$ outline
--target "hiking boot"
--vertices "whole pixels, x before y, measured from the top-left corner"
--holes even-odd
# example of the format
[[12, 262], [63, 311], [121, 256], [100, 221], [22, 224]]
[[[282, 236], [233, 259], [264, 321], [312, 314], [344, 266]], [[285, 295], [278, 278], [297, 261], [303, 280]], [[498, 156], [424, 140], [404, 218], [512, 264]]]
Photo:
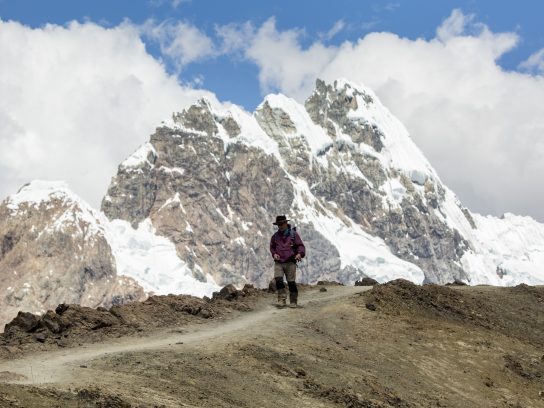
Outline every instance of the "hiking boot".
[[289, 296], [290, 304], [294, 304], [295, 306], [296, 307], [298, 299], [298, 292], [290, 292]]
[[286, 306], [286, 299], [284, 298], [278, 298], [278, 305], [282, 307]]
[[292, 308], [297, 308], [299, 307], [297, 303], [290, 303], [289, 307]]

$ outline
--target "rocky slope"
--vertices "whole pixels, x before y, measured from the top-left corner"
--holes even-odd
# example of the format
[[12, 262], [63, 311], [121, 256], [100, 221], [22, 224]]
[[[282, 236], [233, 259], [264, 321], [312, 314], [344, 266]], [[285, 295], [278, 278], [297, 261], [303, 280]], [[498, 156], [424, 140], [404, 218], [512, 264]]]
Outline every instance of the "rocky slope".
[[20, 191], [0, 204], [0, 300], [0, 322], [5, 322], [14, 317], [19, 310], [42, 314], [48, 309], [54, 309], [59, 302], [74, 303], [93, 307], [114, 305], [145, 298], [145, 293], [138, 283], [129, 277], [116, 275], [115, 263], [103, 226], [107, 221], [99, 212], [91, 208], [67, 189], [63, 183], [45, 183], [36, 181], [22, 187]]

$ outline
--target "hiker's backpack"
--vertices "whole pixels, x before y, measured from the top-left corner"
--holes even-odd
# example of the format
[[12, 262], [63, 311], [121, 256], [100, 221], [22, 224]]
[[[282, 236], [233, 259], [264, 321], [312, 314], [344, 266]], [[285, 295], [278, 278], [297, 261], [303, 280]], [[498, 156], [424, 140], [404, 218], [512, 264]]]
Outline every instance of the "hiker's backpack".
[[290, 231], [291, 243], [291, 245], [295, 250], [298, 245], [295, 243], [296, 231], [296, 226], [294, 227], [292, 227]]

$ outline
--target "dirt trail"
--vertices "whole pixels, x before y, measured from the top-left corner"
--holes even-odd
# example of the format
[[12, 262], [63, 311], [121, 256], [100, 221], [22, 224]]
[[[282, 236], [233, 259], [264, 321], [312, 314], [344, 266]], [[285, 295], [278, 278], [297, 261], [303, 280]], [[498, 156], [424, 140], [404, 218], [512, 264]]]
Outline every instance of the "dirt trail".
[[[372, 288], [328, 285], [304, 288], [300, 295], [304, 309], [278, 309], [273, 306], [275, 295], [261, 291], [240, 301], [252, 307], [222, 314], [223, 303], [205, 303], [215, 315], [210, 319], [198, 317], [158, 328], [151, 323], [165, 310], [187, 316], [184, 308], [163, 307], [164, 303], [141, 305], [137, 312], [154, 310], [152, 319], [143, 319], [148, 313], [138, 314], [143, 331], [115, 339], [106, 336], [84, 346], [40, 351], [23, 350], [23, 358], [0, 361], [0, 407], [51, 407], [168, 408], [191, 407], [238, 408], [290, 408], [294, 407], [329, 408], [495, 407], [514, 408], [544, 407], [544, 288], [521, 285], [515, 288], [418, 286], [405, 281], [394, 281]], [[186, 305], [187, 299], [169, 299], [176, 305]], [[52, 341], [44, 346], [56, 347]]]
[[[249, 336], [255, 337], [270, 334], [278, 330], [278, 326], [288, 324], [290, 320], [297, 319], [297, 313], [305, 309], [278, 309], [267, 299], [256, 311], [241, 313], [236, 317], [209, 323], [205, 325], [184, 326], [179, 331], [174, 328], [163, 329], [151, 336], [141, 337], [126, 337], [93, 344], [84, 345], [79, 347], [48, 352], [32, 353], [20, 359], [0, 362], [0, 383], [25, 384], [31, 385], [61, 383], [75, 385], [82, 380], [88, 382], [91, 377], [101, 375], [88, 367], [90, 362], [101, 357], [132, 352], [155, 351], [170, 349], [180, 349], [204, 342], [210, 347], [234, 341], [240, 341]], [[300, 303], [310, 308], [317, 304], [323, 305], [332, 301], [371, 289], [370, 287], [329, 286], [327, 293], [314, 290], [301, 293]]]

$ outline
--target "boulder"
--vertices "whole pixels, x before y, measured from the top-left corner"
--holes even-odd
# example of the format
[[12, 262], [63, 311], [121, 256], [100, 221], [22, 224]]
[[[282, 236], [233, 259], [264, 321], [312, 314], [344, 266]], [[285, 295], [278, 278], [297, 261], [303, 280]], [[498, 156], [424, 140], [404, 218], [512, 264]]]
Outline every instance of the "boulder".
[[379, 283], [374, 279], [367, 277], [365, 277], [360, 280], [355, 282], [355, 286], [373, 286]]
[[56, 334], [61, 332], [63, 330], [64, 326], [62, 323], [59, 315], [52, 311], [48, 311], [42, 318], [39, 323], [40, 327], [45, 328], [51, 332]]
[[366, 303], [365, 306], [368, 310], [372, 311], [376, 311], [376, 307], [375, 304], [371, 303]]
[[37, 328], [40, 320], [38, 316], [31, 313], [20, 311], [17, 315], [12, 321], [5, 325], [5, 329], [3, 330], [7, 333], [16, 327], [25, 332], [30, 332]]
[[233, 284], [229, 284], [221, 289], [219, 292], [219, 296], [227, 300], [232, 300], [237, 298], [239, 294], [238, 290], [236, 288]]

